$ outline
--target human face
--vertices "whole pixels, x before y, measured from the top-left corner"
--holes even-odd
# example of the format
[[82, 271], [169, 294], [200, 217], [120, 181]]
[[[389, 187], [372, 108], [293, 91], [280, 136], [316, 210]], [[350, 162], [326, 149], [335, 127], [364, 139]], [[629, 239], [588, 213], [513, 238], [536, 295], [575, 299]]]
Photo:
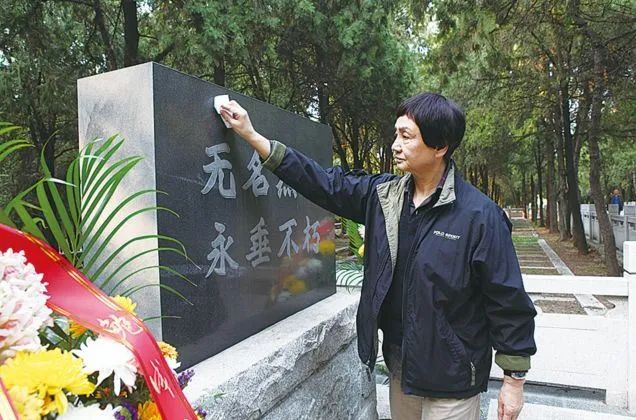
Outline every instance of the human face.
[[392, 145], [392, 151], [397, 168], [405, 172], [409, 172], [416, 176], [430, 171], [442, 163], [443, 157], [447, 150], [447, 146], [441, 149], [437, 149], [427, 146], [424, 142], [419, 128], [413, 119], [405, 115], [397, 119], [395, 125], [395, 139]]

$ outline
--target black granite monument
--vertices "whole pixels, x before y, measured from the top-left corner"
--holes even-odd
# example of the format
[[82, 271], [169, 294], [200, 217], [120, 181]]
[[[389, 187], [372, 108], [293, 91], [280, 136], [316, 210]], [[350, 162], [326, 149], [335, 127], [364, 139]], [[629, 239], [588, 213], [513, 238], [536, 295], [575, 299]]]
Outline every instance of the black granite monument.
[[197, 287], [191, 286], [167, 271], [160, 271], [131, 280], [149, 284], [161, 284], [180, 290], [194, 305], [188, 304], [165, 288], [150, 287], [140, 296], [132, 296], [139, 301], [141, 315], [158, 315], [169, 316], [151, 324], [155, 334], [179, 348], [183, 366], [190, 366], [219, 352], [241, 340], [335, 292], [335, 266], [332, 215], [315, 206], [262, 167], [254, 150], [224, 125], [213, 106], [214, 96], [227, 94], [247, 109], [255, 127], [268, 138], [277, 139], [302, 151], [326, 166], [331, 165], [331, 133], [328, 127], [262, 102], [154, 63], [141, 65], [80, 80], [78, 84], [81, 142], [118, 133], [127, 139], [123, 155], [143, 155], [146, 159], [127, 187], [129, 192], [150, 187], [166, 193], [156, 195], [150, 203], [174, 210], [181, 218], [160, 211], [135, 228], [135, 234], [149, 232], [176, 238], [182, 242], [195, 265], [172, 253], [159, 253], [149, 259], [151, 263], [169, 267], [189, 278]]

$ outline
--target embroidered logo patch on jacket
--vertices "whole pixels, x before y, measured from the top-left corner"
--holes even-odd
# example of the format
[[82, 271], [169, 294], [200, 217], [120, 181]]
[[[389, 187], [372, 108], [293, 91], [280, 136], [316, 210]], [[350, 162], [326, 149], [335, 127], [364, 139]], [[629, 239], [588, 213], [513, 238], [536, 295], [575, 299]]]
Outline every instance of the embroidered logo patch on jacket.
[[434, 230], [433, 233], [434, 235], [445, 238], [445, 239], [454, 240], [454, 241], [457, 240], [461, 238], [461, 235], [457, 235], [437, 230]]

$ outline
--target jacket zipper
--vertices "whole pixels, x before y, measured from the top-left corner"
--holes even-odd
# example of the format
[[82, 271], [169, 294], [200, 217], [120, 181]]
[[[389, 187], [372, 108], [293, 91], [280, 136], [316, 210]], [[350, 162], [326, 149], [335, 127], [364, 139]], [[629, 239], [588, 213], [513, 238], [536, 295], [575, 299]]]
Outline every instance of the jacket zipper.
[[[409, 252], [407, 269], [405, 270], [406, 276], [403, 283], [402, 298], [402, 334], [401, 357], [402, 372], [405, 372], [405, 346], [406, 324], [405, 310], [407, 306], [407, 291], [410, 284], [413, 256], [419, 244], [419, 239], [424, 226], [427, 224], [424, 219], [421, 219], [413, 243]], [[431, 208], [425, 210], [424, 216], [432, 210]], [[401, 382], [403, 383], [404, 374], [402, 374]]]
[[475, 386], [476, 384], [476, 369], [474, 364], [471, 360], [470, 362], [471, 374], [471, 386]]
[[[375, 356], [377, 359], [378, 349], [378, 337], [377, 333], [378, 323], [377, 318], [378, 314], [374, 314], [374, 320], [373, 331], [374, 331], [372, 347], [373, 347], [373, 352], [375, 352]], [[382, 259], [383, 263], [381, 275], [385, 269], [387, 264], [390, 264], [390, 252], [388, 249], [383, 255]], [[367, 374], [370, 381], [371, 379], [371, 371], [372, 373], [371, 362], [372, 358], [371, 355], [365, 365], [367, 369]], [[374, 300], [375, 295], [377, 291], [377, 283], [373, 294], [372, 301]]]

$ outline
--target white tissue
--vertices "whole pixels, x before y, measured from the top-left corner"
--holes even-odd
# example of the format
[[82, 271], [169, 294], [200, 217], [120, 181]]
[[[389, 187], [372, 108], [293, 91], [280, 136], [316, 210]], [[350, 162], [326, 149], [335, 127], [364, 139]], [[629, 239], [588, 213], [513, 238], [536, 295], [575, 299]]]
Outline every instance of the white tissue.
[[[221, 105], [228, 103], [230, 101], [229, 96], [230, 95], [219, 95], [214, 97], [214, 107], [216, 111], [220, 116], [221, 114]], [[231, 128], [231, 124], [226, 121], [222, 118], [222, 119], [224, 123], [227, 128]]]

